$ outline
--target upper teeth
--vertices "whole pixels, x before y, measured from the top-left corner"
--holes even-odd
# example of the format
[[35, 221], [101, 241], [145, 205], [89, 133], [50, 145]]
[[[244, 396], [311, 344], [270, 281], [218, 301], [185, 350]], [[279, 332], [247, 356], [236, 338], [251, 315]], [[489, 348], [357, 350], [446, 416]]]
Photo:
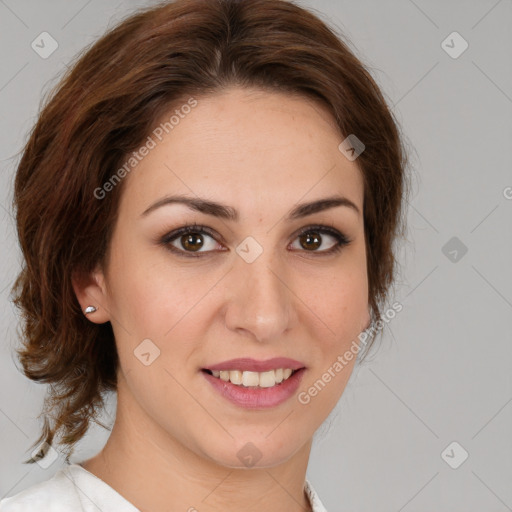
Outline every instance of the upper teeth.
[[212, 370], [212, 375], [227, 382], [228, 381], [236, 385], [242, 385], [247, 387], [252, 386], [267, 387], [271, 387], [289, 378], [293, 371], [292, 369], [277, 369], [264, 372], [258, 372], [234, 370], [230, 371], [222, 371]]

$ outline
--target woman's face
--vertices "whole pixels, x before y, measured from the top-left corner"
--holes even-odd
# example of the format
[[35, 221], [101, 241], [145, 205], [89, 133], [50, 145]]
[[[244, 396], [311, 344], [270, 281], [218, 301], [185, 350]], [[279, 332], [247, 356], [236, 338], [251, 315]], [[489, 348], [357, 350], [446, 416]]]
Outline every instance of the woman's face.
[[[147, 154], [127, 175], [105, 273], [100, 275], [104, 292], [99, 305], [112, 323], [120, 359], [119, 401], [125, 413], [151, 435], [183, 446], [202, 457], [228, 467], [265, 467], [284, 462], [306, 444], [340, 398], [356, 359], [339, 361], [368, 324], [368, 290], [363, 215], [363, 180], [355, 161], [348, 160], [338, 149], [342, 139], [326, 109], [303, 98], [254, 90], [232, 88], [209, 97], [196, 97], [196, 107], [182, 108], [172, 130], [154, 130]], [[222, 362], [237, 358], [265, 361], [274, 358], [291, 358], [303, 369], [290, 377], [292, 383], [271, 384], [282, 372], [244, 375]], [[236, 386], [205, 372], [215, 366], [236, 372], [229, 377], [245, 379], [246, 384], [263, 383], [263, 387]], [[334, 197], [345, 198], [355, 206], [339, 205], [327, 208], [299, 206]], [[179, 202], [159, 203], [170, 196], [214, 203], [193, 208]], [[293, 367], [292, 362], [271, 362], [271, 369]], [[191, 233], [174, 235], [177, 229], [196, 224]], [[337, 232], [350, 241], [337, 250]], [[161, 117], [164, 123], [175, 111]]]

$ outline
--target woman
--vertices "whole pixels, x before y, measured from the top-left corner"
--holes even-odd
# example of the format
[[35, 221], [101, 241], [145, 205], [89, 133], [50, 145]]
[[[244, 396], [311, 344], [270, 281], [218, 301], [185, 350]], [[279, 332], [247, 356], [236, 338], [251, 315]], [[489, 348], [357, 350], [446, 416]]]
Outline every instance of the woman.
[[[406, 158], [397, 125], [373, 79], [341, 39], [314, 14], [285, 0], [180, 0], [137, 12], [102, 37], [75, 63], [44, 107], [24, 151], [16, 174], [14, 207], [25, 264], [15, 284], [15, 303], [23, 311], [23, 346], [18, 355], [28, 378], [53, 385], [45, 403], [43, 431], [29, 462], [36, 462], [59, 445], [65, 450], [68, 466], [49, 479], [0, 502], [0, 510], [230, 511], [249, 510], [326, 511], [306, 475], [313, 435], [341, 397], [359, 353], [372, 345], [374, 329], [393, 283], [395, 260], [391, 246], [403, 227]], [[117, 392], [117, 414], [107, 445], [92, 459], [74, 463], [68, 461], [73, 449], [102, 409], [105, 392]]]

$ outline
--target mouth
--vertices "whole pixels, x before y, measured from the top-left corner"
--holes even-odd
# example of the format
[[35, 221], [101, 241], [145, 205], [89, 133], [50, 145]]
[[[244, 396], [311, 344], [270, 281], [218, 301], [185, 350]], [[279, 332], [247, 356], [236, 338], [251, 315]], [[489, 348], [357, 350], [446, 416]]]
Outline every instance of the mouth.
[[299, 387], [306, 370], [305, 366], [297, 369], [281, 368], [261, 372], [234, 370], [216, 370], [204, 368], [200, 372], [211, 386], [211, 389], [222, 397], [238, 407], [256, 410], [267, 410], [285, 403], [293, 397]]
[[236, 386], [251, 388], [270, 388], [280, 386], [289, 379], [296, 373], [304, 369], [304, 367], [296, 369], [286, 368], [279, 368], [262, 372], [235, 370], [218, 370], [202, 369], [202, 371], [221, 381], [228, 382]]

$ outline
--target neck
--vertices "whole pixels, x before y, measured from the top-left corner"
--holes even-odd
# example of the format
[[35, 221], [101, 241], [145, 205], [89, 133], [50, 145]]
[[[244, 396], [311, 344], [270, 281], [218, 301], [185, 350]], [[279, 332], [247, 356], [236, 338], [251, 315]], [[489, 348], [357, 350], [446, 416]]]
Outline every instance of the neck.
[[193, 512], [210, 512], [227, 509], [232, 512], [273, 511], [310, 512], [311, 507], [303, 489], [312, 440], [303, 446], [287, 460], [275, 466], [259, 468], [233, 468], [220, 465], [210, 458], [192, 451], [148, 418], [141, 408], [134, 409], [128, 395], [119, 386], [116, 420], [110, 436], [104, 448], [98, 455], [82, 464], [84, 468], [100, 478], [141, 511], [163, 512], [170, 510], [181, 510]]

